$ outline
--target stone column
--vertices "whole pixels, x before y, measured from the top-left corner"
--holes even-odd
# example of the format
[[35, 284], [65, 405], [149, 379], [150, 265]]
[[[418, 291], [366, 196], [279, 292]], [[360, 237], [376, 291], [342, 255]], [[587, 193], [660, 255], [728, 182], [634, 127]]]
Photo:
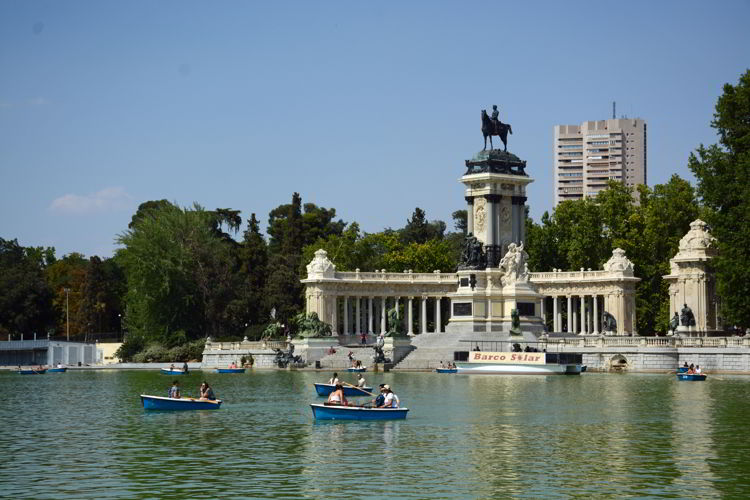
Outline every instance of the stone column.
[[580, 318], [580, 333], [584, 335], [587, 333], [586, 322], [585, 317], [586, 295], [581, 295], [579, 299], [580, 303], [580, 312], [579, 310]]
[[474, 230], [474, 225], [473, 202], [473, 197], [465, 197], [467, 204], [467, 234], [473, 234]]
[[407, 329], [408, 335], [412, 336], [414, 335], [413, 328], [413, 298], [415, 297], [409, 297], [408, 300], [408, 315], [404, 315], [408, 317], [408, 322]]
[[598, 295], [594, 294], [593, 297], [593, 329], [592, 333], [595, 335], [599, 335], [599, 330], [598, 326], [599, 322], [598, 303]]
[[344, 312], [343, 323], [344, 335], [350, 335], [349, 328], [349, 303], [348, 296], [343, 296], [343, 304]]
[[373, 301], [374, 297], [368, 297], [368, 312], [367, 310], [368, 318], [367, 333], [372, 333], [373, 331]]
[[423, 296], [421, 299], [421, 309], [420, 330], [421, 333], [427, 333], [427, 297]]
[[559, 296], [553, 296], [553, 328], [554, 332], [560, 332], [560, 322], [558, 304], [559, 300]]
[[386, 304], [386, 297], [382, 297], [381, 300], [381, 322], [380, 328], [382, 333], [387, 331], [386, 326], [386, 313], [387, 309]]
[[579, 331], [579, 326], [578, 322], [579, 316], [579, 310], [577, 307], [580, 301], [578, 296], [573, 296], [572, 301], [572, 322], [573, 324], [572, 333], [576, 335]]
[[332, 331], [338, 333], [338, 315], [339, 311], [338, 302], [338, 296], [334, 295], [330, 297], [330, 301], [332, 306], [331, 311], [331, 323]]
[[441, 331], [441, 322], [442, 324], [441, 315], [441, 297], [435, 297], [435, 324], [436, 322], [435, 332], [440, 333]]
[[354, 334], [359, 334], [361, 331], [362, 320], [361, 313], [361, 297], [357, 296], [355, 299], [355, 328]]
[[543, 321], [543, 324], [546, 330], [546, 326], [545, 305], [545, 301], [546, 297], [542, 296], [541, 300], [540, 309], [540, 315]]
[[567, 295], [567, 331], [569, 334], [572, 333], [572, 321], [573, 317], [572, 304], [572, 297], [571, 295]]

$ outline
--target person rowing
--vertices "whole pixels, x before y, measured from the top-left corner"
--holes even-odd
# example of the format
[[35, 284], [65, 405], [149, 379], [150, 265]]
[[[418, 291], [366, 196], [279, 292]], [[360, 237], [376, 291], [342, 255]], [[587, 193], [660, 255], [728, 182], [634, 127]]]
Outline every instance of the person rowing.
[[332, 391], [327, 400], [326, 404], [333, 405], [344, 406], [348, 406], [348, 402], [344, 394], [343, 387], [339, 382], [335, 386], [334, 391]]
[[329, 385], [335, 385], [339, 384], [338, 374], [335, 372], [334, 372], [332, 377], [329, 380]]
[[363, 388], [366, 386], [366, 382], [362, 373], [360, 373], [358, 378], [357, 385], [358, 388]]

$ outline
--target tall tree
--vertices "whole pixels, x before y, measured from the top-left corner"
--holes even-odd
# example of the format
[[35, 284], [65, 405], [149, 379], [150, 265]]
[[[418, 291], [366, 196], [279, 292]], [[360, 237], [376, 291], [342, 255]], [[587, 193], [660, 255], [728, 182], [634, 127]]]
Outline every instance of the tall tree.
[[44, 268], [54, 255], [54, 249], [25, 248], [18, 244], [17, 240], [6, 240], [0, 237], [0, 335], [17, 334], [29, 335], [35, 333], [43, 335], [56, 323], [52, 305], [53, 294], [44, 277]]
[[446, 229], [446, 224], [440, 220], [428, 222], [425, 211], [416, 206], [411, 218], [407, 220], [406, 226], [401, 231], [401, 238], [404, 243], [413, 243], [422, 244], [432, 239], [442, 239]]
[[248, 221], [242, 242], [238, 251], [240, 266], [239, 274], [241, 278], [239, 285], [239, 292], [236, 302], [231, 305], [239, 310], [244, 322], [250, 325], [256, 325], [264, 323], [268, 317], [268, 313], [264, 299], [264, 294], [266, 282], [268, 257], [266, 243], [260, 232], [260, 227], [255, 212]]
[[714, 263], [716, 269], [719, 293], [722, 299], [721, 314], [725, 323], [747, 326], [750, 319], [750, 268], [747, 264], [750, 260], [750, 193], [750, 69], [740, 77], [738, 85], [725, 84], [717, 103], [712, 126], [718, 131], [721, 145], [700, 146], [695, 154], [690, 154], [689, 167], [698, 180], [698, 193], [706, 208], [705, 216], [718, 243], [719, 254]]

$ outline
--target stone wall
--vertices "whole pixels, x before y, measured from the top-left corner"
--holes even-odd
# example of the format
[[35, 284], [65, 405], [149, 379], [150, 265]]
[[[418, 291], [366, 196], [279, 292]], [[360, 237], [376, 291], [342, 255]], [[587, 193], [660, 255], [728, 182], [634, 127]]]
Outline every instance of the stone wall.
[[704, 371], [718, 373], [740, 373], [750, 374], [750, 349], [744, 348], [653, 348], [633, 347], [624, 349], [610, 348], [599, 349], [593, 348], [576, 349], [564, 349], [571, 352], [575, 351], [583, 353], [583, 362], [587, 367], [588, 371], [658, 372], [664, 373], [674, 371], [685, 363], [700, 365]]

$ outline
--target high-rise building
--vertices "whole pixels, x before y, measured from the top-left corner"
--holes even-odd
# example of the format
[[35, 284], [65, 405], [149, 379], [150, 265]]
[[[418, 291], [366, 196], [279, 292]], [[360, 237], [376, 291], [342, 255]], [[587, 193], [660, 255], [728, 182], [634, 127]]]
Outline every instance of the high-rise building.
[[609, 180], [618, 180], [630, 186], [647, 183], [647, 144], [646, 123], [641, 119], [622, 118], [596, 121], [587, 121], [579, 125], [558, 125], [554, 127], [554, 169], [555, 205], [562, 201], [594, 197], [605, 188]]

